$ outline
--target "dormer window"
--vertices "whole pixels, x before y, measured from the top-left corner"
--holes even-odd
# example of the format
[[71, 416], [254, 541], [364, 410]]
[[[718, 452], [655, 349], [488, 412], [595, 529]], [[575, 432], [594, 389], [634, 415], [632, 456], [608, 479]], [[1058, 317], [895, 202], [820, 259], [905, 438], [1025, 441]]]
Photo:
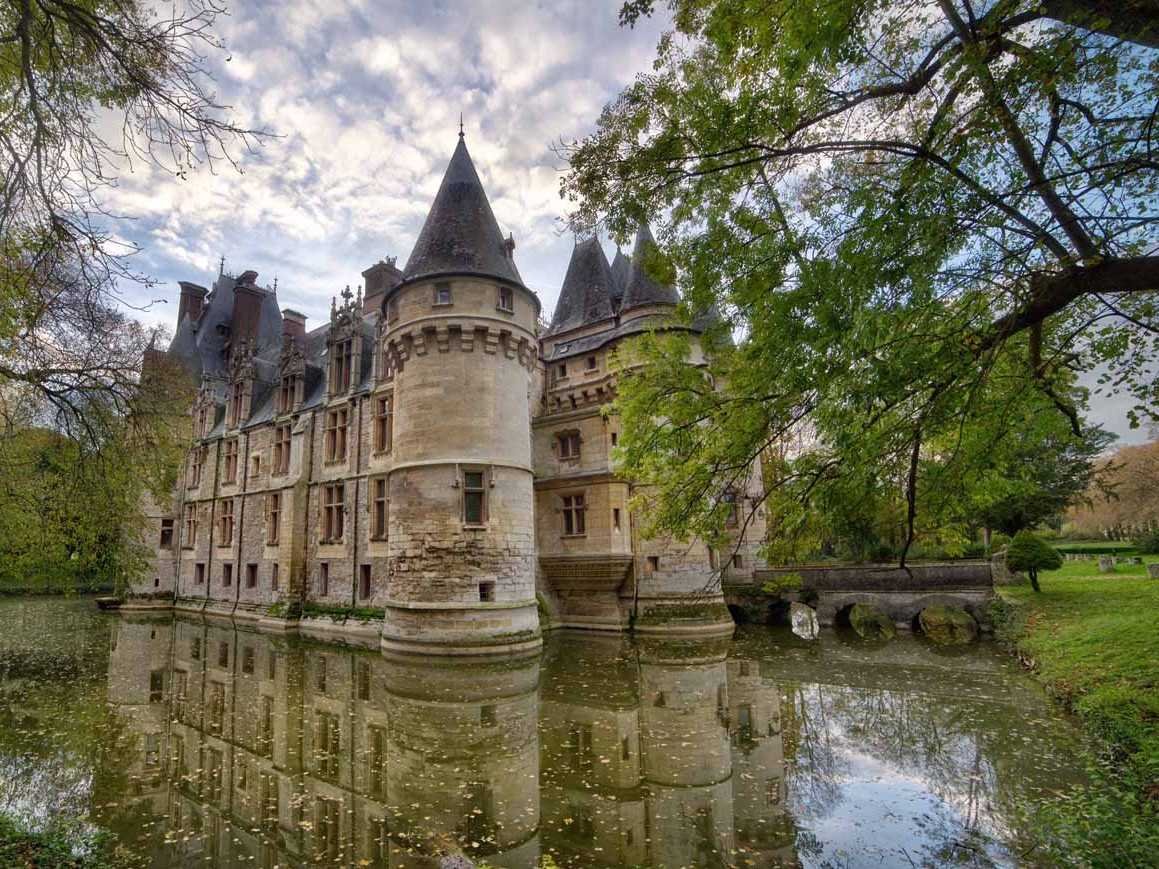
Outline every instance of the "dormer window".
[[209, 422], [210, 418], [209, 413], [209, 409], [206, 405], [202, 405], [198, 410], [196, 432], [196, 437], [205, 437], [208, 433], [210, 426]]
[[330, 364], [331, 382], [331, 393], [337, 394], [348, 391], [351, 385], [352, 367], [352, 339], [346, 339], [335, 344], [332, 349], [332, 356]]
[[510, 287], [499, 286], [498, 292], [497, 308], [501, 311], [510, 313], [514, 311], [513, 295], [513, 291]]
[[298, 375], [294, 374], [287, 374], [281, 378], [279, 390], [278, 407], [279, 413], [285, 414], [291, 412], [296, 404], [297, 398]]
[[452, 293], [450, 283], [435, 283], [434, 292], [434, 305], [452, 305]]
[[239, 423], [241, 419], [242, 409], [242, 405], [244, 394], [244, 383], [239, 380], [232, 384], [229, 397], [227, 411], [227, 427], [236, 427]]
[[567, 367], [566, 363], [560, 363], [553, 369], [553, 381], [559, 381], [567, 378]]
[[737, 493], [733, 489], [728, 489], [723, 493], [722, 500], [728, 507], [728, 514], [726, 518], [726, 526], [731, 527], [736, 527], [739, 523], [739, 514]]

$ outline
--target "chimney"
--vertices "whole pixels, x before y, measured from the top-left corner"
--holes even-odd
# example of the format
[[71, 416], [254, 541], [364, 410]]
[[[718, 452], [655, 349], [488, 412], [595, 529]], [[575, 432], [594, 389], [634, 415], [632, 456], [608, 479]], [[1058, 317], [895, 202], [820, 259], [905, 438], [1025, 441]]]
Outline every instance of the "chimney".
[[373, 265], [363, 272], [365, 292], [362, 310], [363, 315], [380, 310], [384, 294], [402, 281], [403, 273], [396, 267], [396, 258], [389, 257]]
[[197, 321], [201, 315], [205, 298], [208, 292], [206, 288], [187, 281], [179, 281], [180, 293], [179, 309], [177, 321], [178, 325], [188, 314], [192, 323]]
[[290, 337], [296, 340], [304, 338], [306, 333], [305, 325], [307, 320], [306, 316], [289, 308], [282, 309], [282, 333], [284, 337]]
[[258, 275], [256, 271], [249, 270], [242, 273], [234, 286], [234, 300], [231, 324], [231, 340], [236, 343], [257, 338], [261, 309], [265, 291], [259, 288], [256, 283]]

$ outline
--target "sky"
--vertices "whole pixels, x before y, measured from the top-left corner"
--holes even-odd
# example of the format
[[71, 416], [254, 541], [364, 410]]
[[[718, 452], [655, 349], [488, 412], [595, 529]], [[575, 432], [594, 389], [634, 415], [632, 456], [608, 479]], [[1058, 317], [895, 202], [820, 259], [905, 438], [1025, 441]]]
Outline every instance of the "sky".
[[[462, 113], [467, 144], [504, 234], [514, 233], [516, 263], [526, 284], [538, 293], [550, 318], [575, 240], [561, 226], [568, 207], [558, 193], [564, 165], [552, 146], [591, 133], [604, 106], [651, 64], [665, 19], [645, 20], [632, 29], [619, 27], [617, 14], [623, 0], [424, 0], [237, 0], [214, 28], [228, 51], [206, 58], [218, 97], [239, 124], [275, 133], [252, 152], [235, 149], [240, 170], [224, 165], [178, 178], [141, 165], [122, 175], [108, 205], [129, 218], [121, 232], [141, 248], [134, 265], [158, 282], [153, 288], [128, 287], [127, 300], [145, 323], [175, 329], [179, 279], [210, 286], [223, 256], [227, 272], [258, 271], [261, 285], [277, 284], [279, 303], [307, 314], [309, 329], [326, 321], [331, 297], [362, 282], [361, 271], [388, 256], [404, 266], [455, 146]], [[1093, 397], [1091, 417], [1120, 435], [1120, 443], [1141, 442], [1147, 435], [1126, 425], [1127, 398]]]
[[563, 163], [551, 146], [592, 132], [603, 106], [651, 64], [662, 23], [650, 20], [632, 30], [618, 26], [619, 0], [433, 2], [300, 0], [237, 0], [215, 28], [229, 53], [207, 59], [219, 97], [240, 124], [277, 133], [253, 153], [238, 151], [241, 172], [226, 165], [179, 179], [141, 165], [122, 177], [110, 206], [131, 219], [121, 232], [143, 249], [133, 264], [158, 282], [154, 288], [130, 288], [128, 302], [145, 308], [137, 316], [149, 323], [175, 328], [180, 279], [209, 286], [224, 255], [227, 272], [258, 271], [260, 285], [276, 284], [280, 303], [308, 315], [308, 329], [328, 318], [331, 297], [362, 282], [361, 271], [386, 256], [405, 264], [456, 144], [461, 112], [467, 144], [504, 234], [514, 233], [516, 262], [526, 283], [539, 294], [550, 317], [575, 239], [560, 224], [568, 208], [558, 193]]

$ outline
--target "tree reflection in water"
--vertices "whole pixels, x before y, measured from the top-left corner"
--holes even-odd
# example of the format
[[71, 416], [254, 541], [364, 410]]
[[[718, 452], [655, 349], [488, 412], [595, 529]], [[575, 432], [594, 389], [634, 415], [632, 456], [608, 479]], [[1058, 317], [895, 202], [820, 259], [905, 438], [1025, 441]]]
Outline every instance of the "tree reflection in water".
[[387, 658], [378, 653], [260, 634], [222, 622], [98, 616], [84, 602], [28, 601], [0, 606], [0, 636], [4, 733], [0, 747], [0, 791], [7, 811], [32, 819], [54, 813], [93, 821], [117, 831], [155, 866], [438, 866], [438, 855], [460, 852], [494, 866], [531, 867], [549, 852], [562, 866], [733, 866], [883, 864], [974, 865], [1008, 862], [1021, 837], [1015, 821], [1020, 803], [1068, 780], [1068, 733], [1025, 679], [984, 646], [957, 658], [942, 657], [910, 638], [884, 647], [860, 647], [827, 635], [807, 645], [786, 631], [746, 630], [731, 642], [672, 643], [587, 634], [552, 636], [543, 656], [491, 663]]

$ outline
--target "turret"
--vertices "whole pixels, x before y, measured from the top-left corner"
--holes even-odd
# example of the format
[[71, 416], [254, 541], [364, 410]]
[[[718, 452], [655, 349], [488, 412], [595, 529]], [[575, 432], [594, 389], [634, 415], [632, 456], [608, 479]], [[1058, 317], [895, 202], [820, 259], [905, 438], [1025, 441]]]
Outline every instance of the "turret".
[[393, 384], [394, 417], [392, 463], [389, 478], [389, 568], [382, 641], [385, 650], [458, 654], [523, 651], [537, 648], [541, 643], [536, 602], [529, 393], [537, 356], [535, 329], [541, 305], [524, 285], [512, 258], [513, 241], [502, 236], [464, 142], [461, 137], [400, 282], [386, 291], [382, 308], [380, 374]]

